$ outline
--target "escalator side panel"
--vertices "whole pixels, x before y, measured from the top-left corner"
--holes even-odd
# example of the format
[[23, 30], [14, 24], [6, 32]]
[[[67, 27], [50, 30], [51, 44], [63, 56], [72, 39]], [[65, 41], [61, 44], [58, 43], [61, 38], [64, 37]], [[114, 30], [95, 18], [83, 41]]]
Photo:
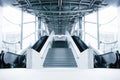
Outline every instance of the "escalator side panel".
[[76, 36], [72, 36], [72, 38], [79, 49], [81, 53], [82, 52], [88, 48], [88, 47], [80, 38]]
[[32, 47], [32, 49], [36, 50], [37, 52], [41, 52], [40, 51], [42, 48], [48, 37], [49, 36], [44, 36], [40, 38]]

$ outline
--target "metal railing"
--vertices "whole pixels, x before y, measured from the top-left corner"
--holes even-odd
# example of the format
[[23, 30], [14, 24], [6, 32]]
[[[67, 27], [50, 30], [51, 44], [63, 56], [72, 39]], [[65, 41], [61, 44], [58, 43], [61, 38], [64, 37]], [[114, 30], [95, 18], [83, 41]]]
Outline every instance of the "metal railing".
[[[19, 45], [20, 45], [20, 41], [12, 42], [3, 41], [2, 40], [3, 44], [2, 48], [9, 52], [10, 51], [17, 53], [17, 51], [20, 49], [16, 46]], [[13, 50], [11, 47], [11, 46], [15, 48]], [[18, 48], [18, 49], [17, 50], [17, 48]]]
[[108, 47], [108, 51], [109, 51], [113, 52], [111, 51], [115, 50], [115, 47], [117, 50], [117, 45], [118, 41], [116, 40], [117, 41], [109, 42], [104, 42], [100, 41], [101, 46], [103, 43], [103, 52], [105, 53], [107, 49], [106, 47]]

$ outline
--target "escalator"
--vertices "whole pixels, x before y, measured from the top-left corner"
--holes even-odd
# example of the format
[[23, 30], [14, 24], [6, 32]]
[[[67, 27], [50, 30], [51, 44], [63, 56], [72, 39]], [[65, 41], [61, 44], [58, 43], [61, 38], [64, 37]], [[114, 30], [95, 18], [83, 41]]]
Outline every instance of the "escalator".
[[120, 55], [119, 51], [115, 51], [117, 52], [110, 52], [99, 55], [95, 54], [97, 55], [94, 55], [94, 68], [120, 68]]
[[[0, 68], [26, 68], [26, 55], [22, 54], [23, 55], [19, 55], [15, 53], [9, 52], [7, 52], [3, 54], [3, 56], [0, 55]], [[1, 58], [2, 58], [2, 59], [1, 60]]]
[[77, 65], [74, 57], [71, 49], [67, 47], [69, 46], [68, 45], [66, 41], [54, 41], [52, 47], [53, 48], [50, 48], [48, 52], [44, 62], [43, 67], [77, 67]]

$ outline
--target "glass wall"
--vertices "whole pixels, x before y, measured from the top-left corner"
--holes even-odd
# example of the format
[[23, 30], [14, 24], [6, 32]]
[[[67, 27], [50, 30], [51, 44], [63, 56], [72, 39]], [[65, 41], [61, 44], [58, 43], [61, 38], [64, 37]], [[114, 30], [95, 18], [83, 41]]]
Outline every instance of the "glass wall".
[[29, 46], [34, 44], [36, 40], [35, 39], [35, 34], [36, 36], [35, 32], [36, 28], [35, 30], [36, 27], [34, 27], [38, 25], [35, 25], [35, 16], [27, 13], [25, 12], [24, 11], [23, 18], [23, 24], [24, 22], [23, 27], [23, 49]]
[[117, 24], [117, 7], [111, 7], [113, 6], [109, 7], [105, 9], [100, 11], [99, 13], [100, 19], [99, 17], [100, 21], [100, 39], [101, 43], [100, 46], [102, 51], [106, 53], [106, 52], [115, 51], [117, 49], [117, 45], [118, 41], [117, 43], [118, 38], [117, 40], [118, 35], [117, 32], [118, 32], [117, 29], [118, 31]]
[[85, 17], [85, 40], [86, 44], [91, 46], [95, 48], [99, 47], [97, 45], [97, 23], [96, 25], [97, 21], [97, 17], [96, 13], [91, 13], [93, 14], [90, 14], [86, 16]]
[[[99, 32], [100, 44], [100, 50], [104, 52], [104, 53], [116, 50], [117, 48], [117, 8], [115, 7], [107, 7], [107, 8], [100, 10], [99, 11], [99, 30], [100, 34]], [[97, 36], [98, 38], [97, 33], [97, 13], [95, 12], [86, 16], [85, 17], [85, 42], [89, 45], [90, 45], [95, 48], [97, 49], [98, 48], [97, 43], [98, 45]], [[84, 22], [83, 23], [84, 25]]]
[[[8, 7], [3, 7], [3, 29], [2, 33], [3, 31], [2, 35], [3, 33], [2, 38], [3, 36], [2, 41], [2, 48], [6, 51], [8, 51], [18, 53], [16, 52], [20, 50], [21, 38], [21, 9], [18, 9], [10, 7], [6, 6]], [[33, 45], [35, 43], [36, 39], [37, 31], [36, 33], [37, 29], [37, 21], [35, 25], [35, 16], [27, 13], [28, 12], [24, 12], [23, 15], [23, 41], [22, 39], [23, 45], [23, 49], [29, 46], [29, 45]]]
[[19, 45], [20, 47], [20, 19], [21, 19], [20, 15], [20, 11], [10, 7], [6, 6], [7, 7], [3, 7], [3, 17], [2, 15], [3, 19], [3, 27], [2, 31], [3, 29], [2, 34], [3, 34], [2, 37], [3, 37], [2, 40], [2, 46], [5, 51], [8, 51], [15, 52], [20, 49]]

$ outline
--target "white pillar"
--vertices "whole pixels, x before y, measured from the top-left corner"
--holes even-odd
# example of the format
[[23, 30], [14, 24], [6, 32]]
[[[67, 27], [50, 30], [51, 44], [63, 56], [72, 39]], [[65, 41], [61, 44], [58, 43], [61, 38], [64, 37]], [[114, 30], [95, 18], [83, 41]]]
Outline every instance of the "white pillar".
[[23, 47], [23, 9], [21, 9], [21, 30], [20, 43], [20, 49], [24, 48]]
[[120, 7], [118, 7], [118, 12], [117, 17], [118, 21], [117, 19], [118, 23], [117, 22], [118, 25], [118, 49], [120, 53]]
[[85, 42], [85, 15], [83, 18], [83, 23], [84, 21], [83, 26], [83, 39]]
[[37, 17], [35, 15], [35, 41], [37, 41], [37, 34], [38, 36], [37, 32], [38, 34], [37, 23]]
[[98, 49], [100, 49], [100, 39], [99, 26], [99, 10], [97, 8], [97, 37]]
[[3, 21], [2, 14], [3, 10], [2, 12], [2, 7], [0, 5], [0, 52], [2, 48], [2, 33], [3, 35], [2, 30], [2, 25]]

